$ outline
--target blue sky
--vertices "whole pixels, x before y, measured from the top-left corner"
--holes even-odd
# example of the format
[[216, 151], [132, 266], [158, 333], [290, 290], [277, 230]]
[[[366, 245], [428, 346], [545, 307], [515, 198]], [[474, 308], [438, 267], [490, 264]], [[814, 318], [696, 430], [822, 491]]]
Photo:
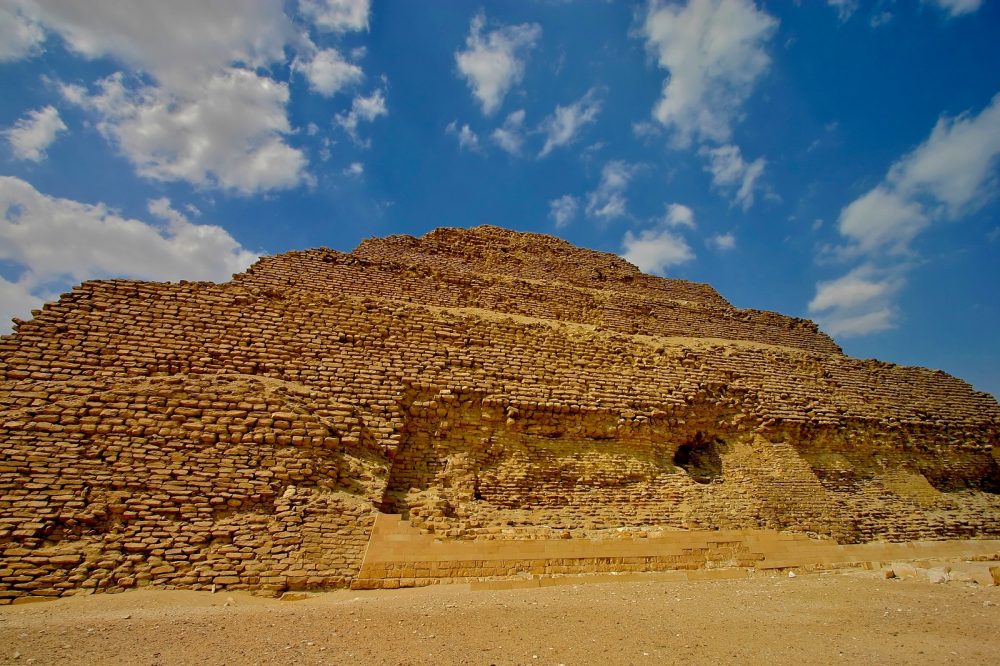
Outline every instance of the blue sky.
[[866, 0], [619, 2], [536, 0], [473, 3], [360, 0], [195, 0], [71, 3], [52, 0], [0, 0], [0, 318], [20, 317], [83, 279], [116, 277], [225, 280], [261, 255], [318, 246], [348, 251], [366, 237], [486, 223], [558, 235], [578, 245], [621, 254], [648, 272], [710, 283], [735, 305], [816, 319], [851, 355], [942, 369], [1000, 396], [1000, 95], [1000, 7], [994, 0]]

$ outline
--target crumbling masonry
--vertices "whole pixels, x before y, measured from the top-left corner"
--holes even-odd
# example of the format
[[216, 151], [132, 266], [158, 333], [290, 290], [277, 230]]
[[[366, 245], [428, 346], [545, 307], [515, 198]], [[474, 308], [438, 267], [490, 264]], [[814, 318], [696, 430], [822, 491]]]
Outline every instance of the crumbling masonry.
[[579, 557], [565, 544], [555, 565], [541, 551], [517, 561], [462, 560], [461, 567], [373, 565], [361, 576], [362, 563], [377, 516], [398, 513], [415, 540], [481, 550], [495, 542], [540, 543], [634, 543], [683, 530], [741, 534], [767, 530], [854, 542], [1000, 537], [1000, 408], [994, 399], [941, 372], [849, 358], [810, 321], [732, 307], [709, 286], [647, 276], [614, 255], [578, 249], [554, 237], [483, 227], [365, 241], [350, 255], [323, 249], [266, 257], [227, 284], [161, 284], [119, 280], [86, 282], [38, 312], [0, 342], [0, 600], [152, 586], [279, 590], [363, 586], [386, 576], [412, 584], [540, 571], [709, 567], [719, 551], [737, 565], [749, 556], [737, 536], [667, 557]]

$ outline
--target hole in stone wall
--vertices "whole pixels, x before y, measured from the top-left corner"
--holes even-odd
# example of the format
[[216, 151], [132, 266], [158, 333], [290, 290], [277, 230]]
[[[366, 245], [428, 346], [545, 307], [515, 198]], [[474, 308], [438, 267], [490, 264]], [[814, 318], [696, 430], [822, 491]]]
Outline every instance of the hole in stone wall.
[[695, 435], [693, 440], [679, 446], [673, 457], [674, 464], [684, 469], [693, 480], [699, 483], [706, 484], [722, 477], [722, 462], [720, 453], [725, 444], [719, 437], [706, 437], [700, 432]]

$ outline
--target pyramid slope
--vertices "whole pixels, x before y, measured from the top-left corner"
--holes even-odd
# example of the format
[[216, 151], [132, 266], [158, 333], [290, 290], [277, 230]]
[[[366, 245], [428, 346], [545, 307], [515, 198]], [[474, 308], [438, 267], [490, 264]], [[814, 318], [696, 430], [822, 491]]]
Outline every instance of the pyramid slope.
[[809, 321], [732, 307], [708, 286], [647, 276], [615, 256], [579, 249], [552, 237], [481, 227], [367, 241], [349, 254], [320, 249], [268, 257], [227, 284], [160, 284], [120, 280], [85, 282], [0, 340], [0, 539], [7, 575], [0, 577], [0, 600], [156, 585], [276, 590], [341, 586], [356, 580], [376, 516], [400, 512], [423, 534], [459, 542], [577, 537], [598, 540], [658, 530], [772, 529], [854, 542], [1000, 537], [1000, 409], [994, 399], [941, 372], [849, 358]]

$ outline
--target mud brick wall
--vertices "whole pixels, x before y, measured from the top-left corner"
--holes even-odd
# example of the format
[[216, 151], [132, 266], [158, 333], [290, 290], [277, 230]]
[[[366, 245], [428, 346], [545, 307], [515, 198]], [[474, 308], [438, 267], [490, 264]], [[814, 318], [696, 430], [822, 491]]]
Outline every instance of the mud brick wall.
[[768, 528], [828, 536], [849, 542], [988, 536], [1000, 534], [1000, 408], [993, 398], [942, 372], [847, 358], [809, 322], [730, 308], [709, 287], [643, 276], [625, 262], [549, 239], [482, 228], [366, 243], [351, 256], [320, 250], [268, 258], [229, 284], [159, 284], [117, 280], [83, 283], [0, 341], [0, 600], [149, 585], [265, 589], [344, 586], [355, 580], [374, 516], [380, 511], [399, 511], [427, 534], [464, 541], [553, 538], [612, 538], [623, 530]]
[[[0, 553], [0, 601], [23, 596], [58, 596], [82, 589], [113, 591], [139, 586], [283, 590], [345, 585], [357, 574], [373, 517], [372, 501], [382, 490], [364, 479], [381, 473], [384, 463], [359, 428], [349, 427], [350, 410], [315, 401], [316, 395], [239, 376], [173, 377], [114, 383], [114, 388], [56, 402], [43, 390], [13, 396], [22, 406], [7, 411], [0, 423]], [[329, 418], [318, 416], [327, 406]]]
[[[474, 308], [544, 319], [591, 324], [630, 334], [744, 340], [799, 348], [826, 354], [840, 353], [839, 347], [810, 321], [769, 312], [734, 309], [706, 285], [645, 276], [626, 263], [639, 279], [663, 282], [655, 288], [636, 287], [630, 283], [598, 290], [589, 282], [579, 280], [584, 287], [553, 281], [529, 280], [504, 273], [479, 273], [472, 270], [475, 266], [442, 261], [434, 255], [394, 252], [394, 244], [375, 253], [376, 240], [361, 247], [367, 251], [348, 255], [328, 250], [312, 250], [263, 259], [245, 274], [237, 277], [236, 282], [260, 288], [298, 289], [402, 301], [453, 308]], [[586, 265], [580, 258], [574, 259], [578, 271]], [[545, 274], [544, 268], [527, 274]]]

